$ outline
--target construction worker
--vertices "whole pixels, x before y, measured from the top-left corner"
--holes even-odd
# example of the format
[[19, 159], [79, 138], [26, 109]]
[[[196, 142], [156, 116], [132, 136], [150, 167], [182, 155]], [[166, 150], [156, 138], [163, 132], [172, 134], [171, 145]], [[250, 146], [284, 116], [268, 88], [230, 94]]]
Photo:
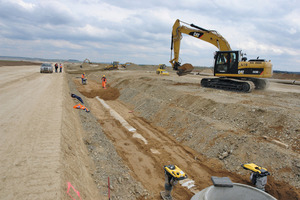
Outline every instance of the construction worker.
[[57, 74], [58, 70], [57, 72], [58, 68], [58, 64], [56, 62], [55, 67], [55, 71]]
[[60, 62], [60, 74], [62, 71], [62, 64]]
[[86, 77], [85, 72], [84, 72], [81, 77], [82, 81], [82, 84], [85, 84], [86, 82]]
[[102, 86], [105, 90], [106, 89], [107, 77], [106, 79], [105, 75], [103, 75], [101, 81], [102, 79]]

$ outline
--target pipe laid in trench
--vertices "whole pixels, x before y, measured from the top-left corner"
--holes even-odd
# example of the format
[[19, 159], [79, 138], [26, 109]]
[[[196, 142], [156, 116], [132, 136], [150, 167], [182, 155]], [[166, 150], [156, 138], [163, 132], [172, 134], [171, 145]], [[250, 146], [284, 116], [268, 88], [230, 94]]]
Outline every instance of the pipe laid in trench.
[[148, 142], [141, 134], [137, 133], [135, 128], [133, 127], [121, 116], [107, 104], [106, 103], [103, 99], [101, 99], [97, 96], [96, 98], [106, 109], [110, 111], [110, 115], [113, 117], [121, 123], [123, 127], [125, 127], [128, 131], [133, 133], [133, 137], [141, 139], [145, 144], [148, 144]]

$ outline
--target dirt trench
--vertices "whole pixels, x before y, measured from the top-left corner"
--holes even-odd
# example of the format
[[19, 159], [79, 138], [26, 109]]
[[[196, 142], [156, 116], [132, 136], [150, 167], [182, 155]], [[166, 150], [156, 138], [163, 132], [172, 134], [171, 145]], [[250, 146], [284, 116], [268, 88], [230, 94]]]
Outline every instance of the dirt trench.
[[[131, 72], [127, 74], [114, 72], [109, 72], [109, 82], [112, 90], [118, 90], [120, 95], [117, 99], [108, 95], [106, 99], [108, 104], [127, 120], [148, 142], [147, 144], [137, 138], [133, 138], [131, 133], [126, 130], [116, 121], [112, 118], [96, 99], [90, 98], [87, 101], [105, 134], [113, 143], [118, 154], [129, 169], [130, 175], [146, 189], [149, 194], [137, 192], [135, 197], [152, 198], [159, 199], [158, 193], [163, 189], [164, 180], [162, 166], [168, 164], [176, 164], [188, 174], [195, 182], [195, 190], [200, 190], [212, 184], [210, 180], [210, 176], [228, 176], [235, 182], [249, 184], [249, 173], [241, 169], [240, 164], [255, 160], [257, 164], [267, 167], [274, 175], [269, 177], [266, 189], [269, 193], [279, 199], [298, 199], [297, 180], [291, 181], [292, 185], [287, 184], [293, 173], [297, 174], [296, 163], [300, 144], [289, 139], [291, 135], [294, 139], [298, 137], [297, 121], [299, 114], [293, 120], [285, 110], [292, 113], [296, 111], [291, 111], [293, 106], [297, 105], [298, 93], [282, 94], [270, 91], [266, 94], [260, 91], [250, 94], [228, 93], [224, 91], [207, 90], [199, 87], [196, 83], [200, 79], [190, 78], [184, 78], [177, 81], [172, 77], [158, 78], [144, 72], [135, 73]], [[107, 91], [101, 89], [97, 79], [91, 80], [90, 84], [96, 91], [92, 90], [89, 86], [82, 87], [77, 83], [79, 91], [90, 97], [96, 92], [101, 95]], [[173, 192], [174, 196], [178, 199], [188, 199], [194, 194], [182, 186], [177, 186]], [[287, 150], [268, 141], [260, 140], [263, 134], [270, 136], [274, 139], [290, 144]], [[286, 163], [278, 165], [277, 160], [281, 160], [287, 154], [289, 158]], [[288, 137], [284, 133], [286, 127], [288, 131]], [[199, 91], [206, 93], [204, 98]], [[226, 152], [228, 156], [219, 156]], [[269, 101], [275, 97], [276, 101]], [[257, 116], [263, 116], [260, 120]], [[263, 117], [264, 121], [260, 123]]]

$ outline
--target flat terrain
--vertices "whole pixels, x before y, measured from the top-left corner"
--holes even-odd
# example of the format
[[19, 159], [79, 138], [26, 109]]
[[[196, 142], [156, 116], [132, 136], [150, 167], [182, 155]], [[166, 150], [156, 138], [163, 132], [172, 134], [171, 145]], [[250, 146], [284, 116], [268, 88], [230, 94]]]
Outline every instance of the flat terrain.
[[[87, 173], [85, 167], [76, 168], [68, 165], [76, 165], [68, 159], [74, 160], [74, 154], [83, 160], [75, 162], [80, 163], [85, 161], [84, 156], [78, 155], [75, 149], [69, 156], [68, 146], [70, 141], [75, 143], [72, 138], [65, 142], [65, 138], [71, 136], [75, 139], [80, 132], [80, 128], [74, 128], [77, 124], [72, 124], [73, 128], [66, 127], [70, 121], [76, 123], [76, 117], [72, 116], [72, 109], [68, 110], [65, 107], [67, 100], [66, 94], [68, 94], [64, 74], [39, 74], [39, 65], [29, 64], [25, 66], [21, 63], [13, 62], [21, 66], [4, 66], [0, 67], [1, 78], [0, 83], [0, 103], [2, 107], [0, 110], [0, 125], [1, 129], [0, 152], [0, 199], [52, 199], [69, 199], [66, 193], [67, 189], [67, 181], [71, 181], [72, 184], [77, 184], [76, 180], [72, 177], [74, 173], [83, 174]], [[87, 178], [84, 177], [79, 180], [88, 185]], [[83, 151], [79, 144], [78, 150]], [[86, 190], [82, 195], [86, 195]]]
[[[72, 199], [66, 192], [68, 181], [79, 191], [82, 199], [108, 199], [107, 181], [110, 177], [112, 199], [160, 199], [159, 192], [164, 189], [164, 176], [163, 165], [175, 164], [187, 173], [189, 180], [194, 181], [194, 186], [189, 189], [181, 182], [174, 189], [172, 193], [176, 199], [189, 199], [198, 191], [211, 185], [211, 176], [227, 176], [234, 182], [251, 185], [249, 178], [250, 172], [242, 168], [241, 164], [253, 162], [268, 169], [271, 173], [265, 190], [279, 200], [300, 199], [299, 185], [300, 163], [299, 151], [300, 103], [300, 86], [275, 83], [272, 82], [267, 90], [257, 90], [251, 93], [237, 93], [211, 89], [201, 88], [199, 84], [203, 76], [193, 75], [179, 77], [170, 70], [170, 76], [160, 76], [155, 74], [156, 66], [143, 66], [131, 65], [125, 70], [103, 71], [104, 65], [88, 65], [64, 64], [64, 73], [40, 74], [38, 65], [18, 66], [1, 66], [0, 71], [3, 76], [0, 82], [0, 104], [6, 106], [0, 111], [1, 117], [0, 124], [2, 138], [0, 148], [1, 161], [0, 172], [0, 199]], [[136, 132], [131, 132], [120, 124], [96, 98], [98, 96], [134, 128]], [[84, 104], [91, 112], [72, 109], [79, 101], [70, 97], [70, 93], [74, 93], [82, 97]], [[108, 79], [108, 90], [101, 89], [100, 78], [104, 73]], [[83, 72], [87, 72], [88, 85], [81, 85], [79, 76]], [[71, 188], [71, 197], [78, 195]]]
[[40, 198], [54, 199], [56, 191], [59, 191], [60, 183], [59, 173], [55, 173], [59, 166], [60, 144], [60, 131], [62, 123], [62, 76], [40, 75], [37, 67], [31, 66], [26, 67], [20, 66], [18, 67], [1, 67], [0, 98], [0, 103], [2, 107], [0, 111], [1, 121], [0, 160], [1, 184], [0, 186], [2, 199], [22, 199], [27, 196], [33, 199]]

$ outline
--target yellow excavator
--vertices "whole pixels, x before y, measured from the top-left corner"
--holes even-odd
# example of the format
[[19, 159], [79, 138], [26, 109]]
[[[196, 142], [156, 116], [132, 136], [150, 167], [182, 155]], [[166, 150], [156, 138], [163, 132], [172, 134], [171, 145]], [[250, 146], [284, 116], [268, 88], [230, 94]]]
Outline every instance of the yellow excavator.
[[[195, 25], [183, 22], [177, 19], [173, 25], [171, 43], [171, 57], [170, 62], [174, 70], [177, 70], [177, 74], [180, 76], [190, 73], [194, 68], [191, 64], [185, 64], [181, 65], [179, 61], [180, 43], [183, 33], [212, 44], [220, 50], [215, 52], [214, 71], [214, 76], [219, 78], [204, 78], [200, 81], [202, 87], [214, 88], [233, 91], [247, 92], [251, 92], [254, 88], [258, 89], [262, 89], [266, 88], [268, 83], [266, 79], [261, 79], [272, 77], [273, 72], [271, 60], [267, 61], [264, 59], [252, 59], [248, 61], [246, 57], [243, 57], [241, 50], [232, 50], [226, 39], [215, 30], [208, 30]], [[172, 51], [174, 51], [174, 58], [172, 58]], [[182, 23], [186, 25], [181, 25]]]

